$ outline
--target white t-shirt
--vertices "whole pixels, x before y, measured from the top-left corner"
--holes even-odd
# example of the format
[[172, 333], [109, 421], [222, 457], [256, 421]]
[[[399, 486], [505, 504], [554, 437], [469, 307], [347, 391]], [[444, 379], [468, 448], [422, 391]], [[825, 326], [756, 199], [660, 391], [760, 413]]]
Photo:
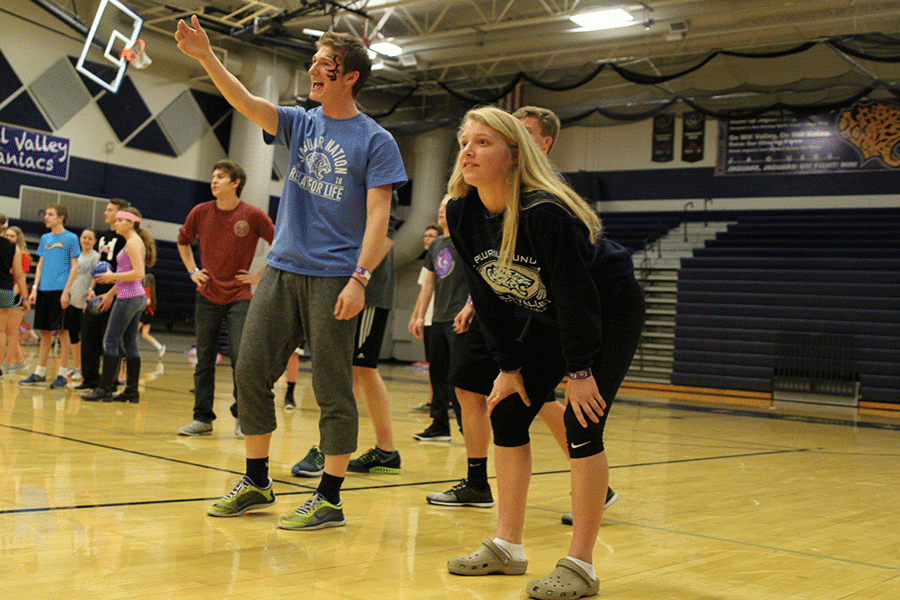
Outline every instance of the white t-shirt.
[[[433, 292], [424, 316], [424, 326], [431, 326], [434, 306], [434, 295]], [[421, 269], [420, 274], [418, 279], [418, 283], [420, 287], [424, 284], [426, 275], [429, 271], [423, 266]]]

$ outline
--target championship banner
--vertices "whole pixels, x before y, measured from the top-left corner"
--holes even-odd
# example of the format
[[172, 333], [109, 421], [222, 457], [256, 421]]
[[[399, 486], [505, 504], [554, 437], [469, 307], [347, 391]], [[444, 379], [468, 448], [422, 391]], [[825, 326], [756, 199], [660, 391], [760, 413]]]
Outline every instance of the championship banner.
[[704, 155], [705, 133], [705, 117], [702, 113], [696, 112], [690, 112], [683, 115], [682, 148], [682, 161], [687, 162], [698, 162], [703, 160]]
[[70, 140], [41, 133], [0, 124], [0, 169], [3, 169], [65, 180], [68, 176]]
[[652, 162], [672, 162], [674, 153], [674, 119], [672, 115], [664, 114], [659, 114], [654, 117], [653, 122], [652, 157]]
[[778, 116], [731, 120], [720, 124], [720, 136], [716, 170], [716, 176], [791, 173], [827, 173], [900, 170], [900, 103], [891, 101], [871, 102], [856, 103], [849, 108], [807, 117], [793, 116]]

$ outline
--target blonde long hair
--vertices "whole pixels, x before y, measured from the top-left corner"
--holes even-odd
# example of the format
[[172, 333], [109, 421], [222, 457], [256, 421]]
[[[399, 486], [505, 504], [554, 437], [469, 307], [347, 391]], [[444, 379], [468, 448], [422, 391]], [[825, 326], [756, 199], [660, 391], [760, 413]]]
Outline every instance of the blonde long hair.
[[[591, 243], [595, 244], [602, 228], [601, 221], [583, 198], [562, 181], [549, 160], [537, 146], [521, 122], [505, 111], [492, 107], [480, 107], [467, 112], [458, 131], [458, 139], [461, 139], [466, 124], [471, 120], [475, 120], [496, 131], [505, 141], [514, 159], [512, 167], [507, 171], [502, 237], [498, 260], [499, 268], [509, 268], [512, 262], [519, 228], [520, 211], [530, 208], [521, 206], [521, 193], [542, 191], [554, 196], [580, 220], [584, 223], [588, 230]], [[448, 183], [448, 193], [454, 198], [461, 198], [470, 193], [472, 187], [464, 181], [460, 160], [457, 160]]]
[[15, 233], [17, 238], [16, 243], [22, 252], [27, 252], [28, 249], [27, 246], [23, 231], [20, 227], [16, 226], [10, 226], [6, 229]]

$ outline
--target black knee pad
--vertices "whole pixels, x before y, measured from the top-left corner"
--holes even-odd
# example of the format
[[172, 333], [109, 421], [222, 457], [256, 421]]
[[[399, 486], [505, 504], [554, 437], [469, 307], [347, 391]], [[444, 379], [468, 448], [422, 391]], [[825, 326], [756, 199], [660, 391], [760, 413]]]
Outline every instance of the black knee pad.
[[540, 409], [540, 405], [530, 407], [525, 405], [517, 393], [506, 398], [496, 405], [490, 416], [495, 445], [503, 447], [516, 447], [530, 443], [529, 429], [531, 424]]
[[576, 417], [571, 405], [568, 405], [564, 413], [564, 420], [569, 451], [571, 458], [583, 458], [601, 453], [605, 448], [603, 440], [603, 434], [608, 413], [610, 407], [609, 404], [600, 419], [599, 423], [594, 423], [586, 414], [587, 427], [583, 427]]

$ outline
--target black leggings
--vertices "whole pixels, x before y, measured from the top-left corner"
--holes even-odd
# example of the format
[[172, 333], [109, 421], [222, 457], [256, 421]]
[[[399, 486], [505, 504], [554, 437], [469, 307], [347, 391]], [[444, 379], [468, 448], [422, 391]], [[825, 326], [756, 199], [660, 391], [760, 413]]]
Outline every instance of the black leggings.
[[[602, 303], [603, 339], [600, 352], [595, 359], [592, 369], [599, 391], [607, 406], [598, 424], [588, 419], [588, 427], [582, 427], [570, 406], [566, 408], [564, 418], [571, 458], [581, 458], [598, 454], [604, 450], [603, 435], [606, 420], [619, 387], [624, 379], [638, 345], [645, 318], [645, 304], [642, 290], [636, 280], [632, 279], [624, 285], [618, 296]], [[566, 365], [560, 341], [559, 330], [533, 319], [524, 337], [525, 353], [521, 370], [526, 390], [532, 405], [527, 407], [517, 394], [502, 400], [492, 411], [491, 420], [495, 444], [502, 447], [517, 447], [530, 443], [529, 427], [545, 402], [554, 398], [554, 390], [566, 373]]]

